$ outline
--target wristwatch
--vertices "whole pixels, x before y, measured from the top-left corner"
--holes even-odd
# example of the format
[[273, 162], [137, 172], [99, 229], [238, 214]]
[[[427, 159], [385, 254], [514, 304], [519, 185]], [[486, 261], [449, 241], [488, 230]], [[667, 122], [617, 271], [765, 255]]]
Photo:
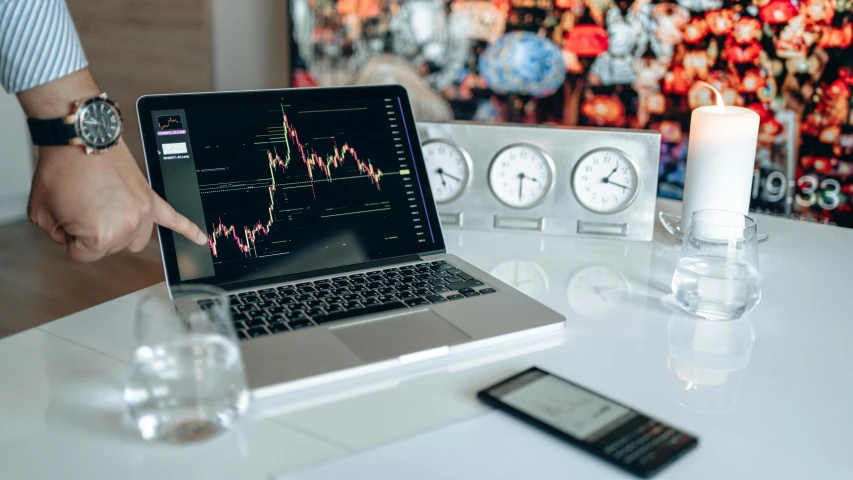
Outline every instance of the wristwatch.
[[105, 92], [96, 97], [81, 100], [74, 102], [71, 114], [65, 117], [50, 119], [38, 119], [28, 118], [27, 121], [34, 146], [40, 146], [80, 145], [85, 148], [86, 153], [101, 153], [118, 143], [123, 130], [123, 120], [117, 103], [109, 99]]

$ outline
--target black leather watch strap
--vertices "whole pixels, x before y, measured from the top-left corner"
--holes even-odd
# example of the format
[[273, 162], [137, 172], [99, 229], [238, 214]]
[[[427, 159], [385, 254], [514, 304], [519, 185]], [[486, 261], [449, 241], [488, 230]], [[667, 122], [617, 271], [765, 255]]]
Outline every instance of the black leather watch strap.
[[68, 145], [70, 140], [78, 136], [73, 125], [65, 124], [62, 118], [44, 120], [29, 118], [27, 120], [33, 144], [37, 146], [53, 146]]

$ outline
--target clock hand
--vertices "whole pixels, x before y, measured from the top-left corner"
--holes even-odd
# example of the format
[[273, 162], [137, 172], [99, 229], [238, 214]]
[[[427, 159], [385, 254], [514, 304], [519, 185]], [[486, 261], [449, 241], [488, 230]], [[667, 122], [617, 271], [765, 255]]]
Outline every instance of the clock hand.
[[445, 174], [443, 170], [443, 168], [439, 168], [435, 171], [440, 175], [441, 179], [441, 181], [443, 186], [446, 186], [446, 182], [444, 178]]
[[617, 160], [617, 164], [607, 177], [603, 180], [604, 183], [608, 183], [611, 176], [617, 171], [619, 166]]
[[519, 201], [523, 200], [522, 199], [523, 183], [525, 176], [523, 172], [518, 174], [519, 180]]
[[620, 187], [627, 190], [628, 187], [624, 185], [609, 181], [605, 183], [608, 183], [615, 186]]
[[461, 179], [453, 175], [448, 173], [445, 173], [443, 174], [450, 178], [457, 181], [457, 182], [461, 182]]

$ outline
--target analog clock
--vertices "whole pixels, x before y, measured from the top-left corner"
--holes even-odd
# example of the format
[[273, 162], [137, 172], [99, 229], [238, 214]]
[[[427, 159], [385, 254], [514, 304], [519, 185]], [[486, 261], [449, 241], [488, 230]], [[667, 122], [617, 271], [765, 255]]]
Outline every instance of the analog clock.
[[607, 148], [593, 151], [584, 156], [577, 162], [572, 175], [572, 188], [579, 203], [587, 209], [595, 213], [606, 214], [618, 212], [629, 206], [634, 200], [639, 190], [639, 179], [637, 170], [633, 162], [621, 151]]
[[489, 168], [488, 182], [492, 192], [497, 199], [509, 207], [521, 209], [531, 208], [542, 202], [550, 192], [554, 183], [554, 164], [550, 157], [540, 148], [527, 144], [515, 144], [501, 150], [494, 158]]
[[566, 293], [568, 301], [574, 311], [586, 318], [594, 318], [604, 314], [623, 302], [630, 296], [630, 288], [628, 283], [620, 272], [610, 267], [602, 265], [593, 265], [580, 270], [570, 279]]
[[549, 281], [546, 272], [537, 264], [531, 261], [517, 260], [507, 260], [494, 267], [491, 271], [492, 275], [527, 295], [532, 297], [542, 299], [541, 295], [547, 293], [549, 289]]
[[446, 140], [432, 140], [425, 143], [422, 147], [425, 163], [427, 168], [430, 185], [436, 203], [448, 203], [459, 197], [464, 191], [470, 181], [471, 163], [470, 158], [462, 148]]

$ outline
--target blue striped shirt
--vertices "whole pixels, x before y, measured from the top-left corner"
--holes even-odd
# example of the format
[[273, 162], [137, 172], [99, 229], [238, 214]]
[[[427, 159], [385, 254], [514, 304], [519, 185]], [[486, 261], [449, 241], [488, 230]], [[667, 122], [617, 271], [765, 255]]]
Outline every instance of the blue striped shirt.
[[8, 92], [18, 92], [44, 84], [79, 70], [87, 66], [87, 61], [71, 17], [64, 0], [0, 0], [0, 84]]

